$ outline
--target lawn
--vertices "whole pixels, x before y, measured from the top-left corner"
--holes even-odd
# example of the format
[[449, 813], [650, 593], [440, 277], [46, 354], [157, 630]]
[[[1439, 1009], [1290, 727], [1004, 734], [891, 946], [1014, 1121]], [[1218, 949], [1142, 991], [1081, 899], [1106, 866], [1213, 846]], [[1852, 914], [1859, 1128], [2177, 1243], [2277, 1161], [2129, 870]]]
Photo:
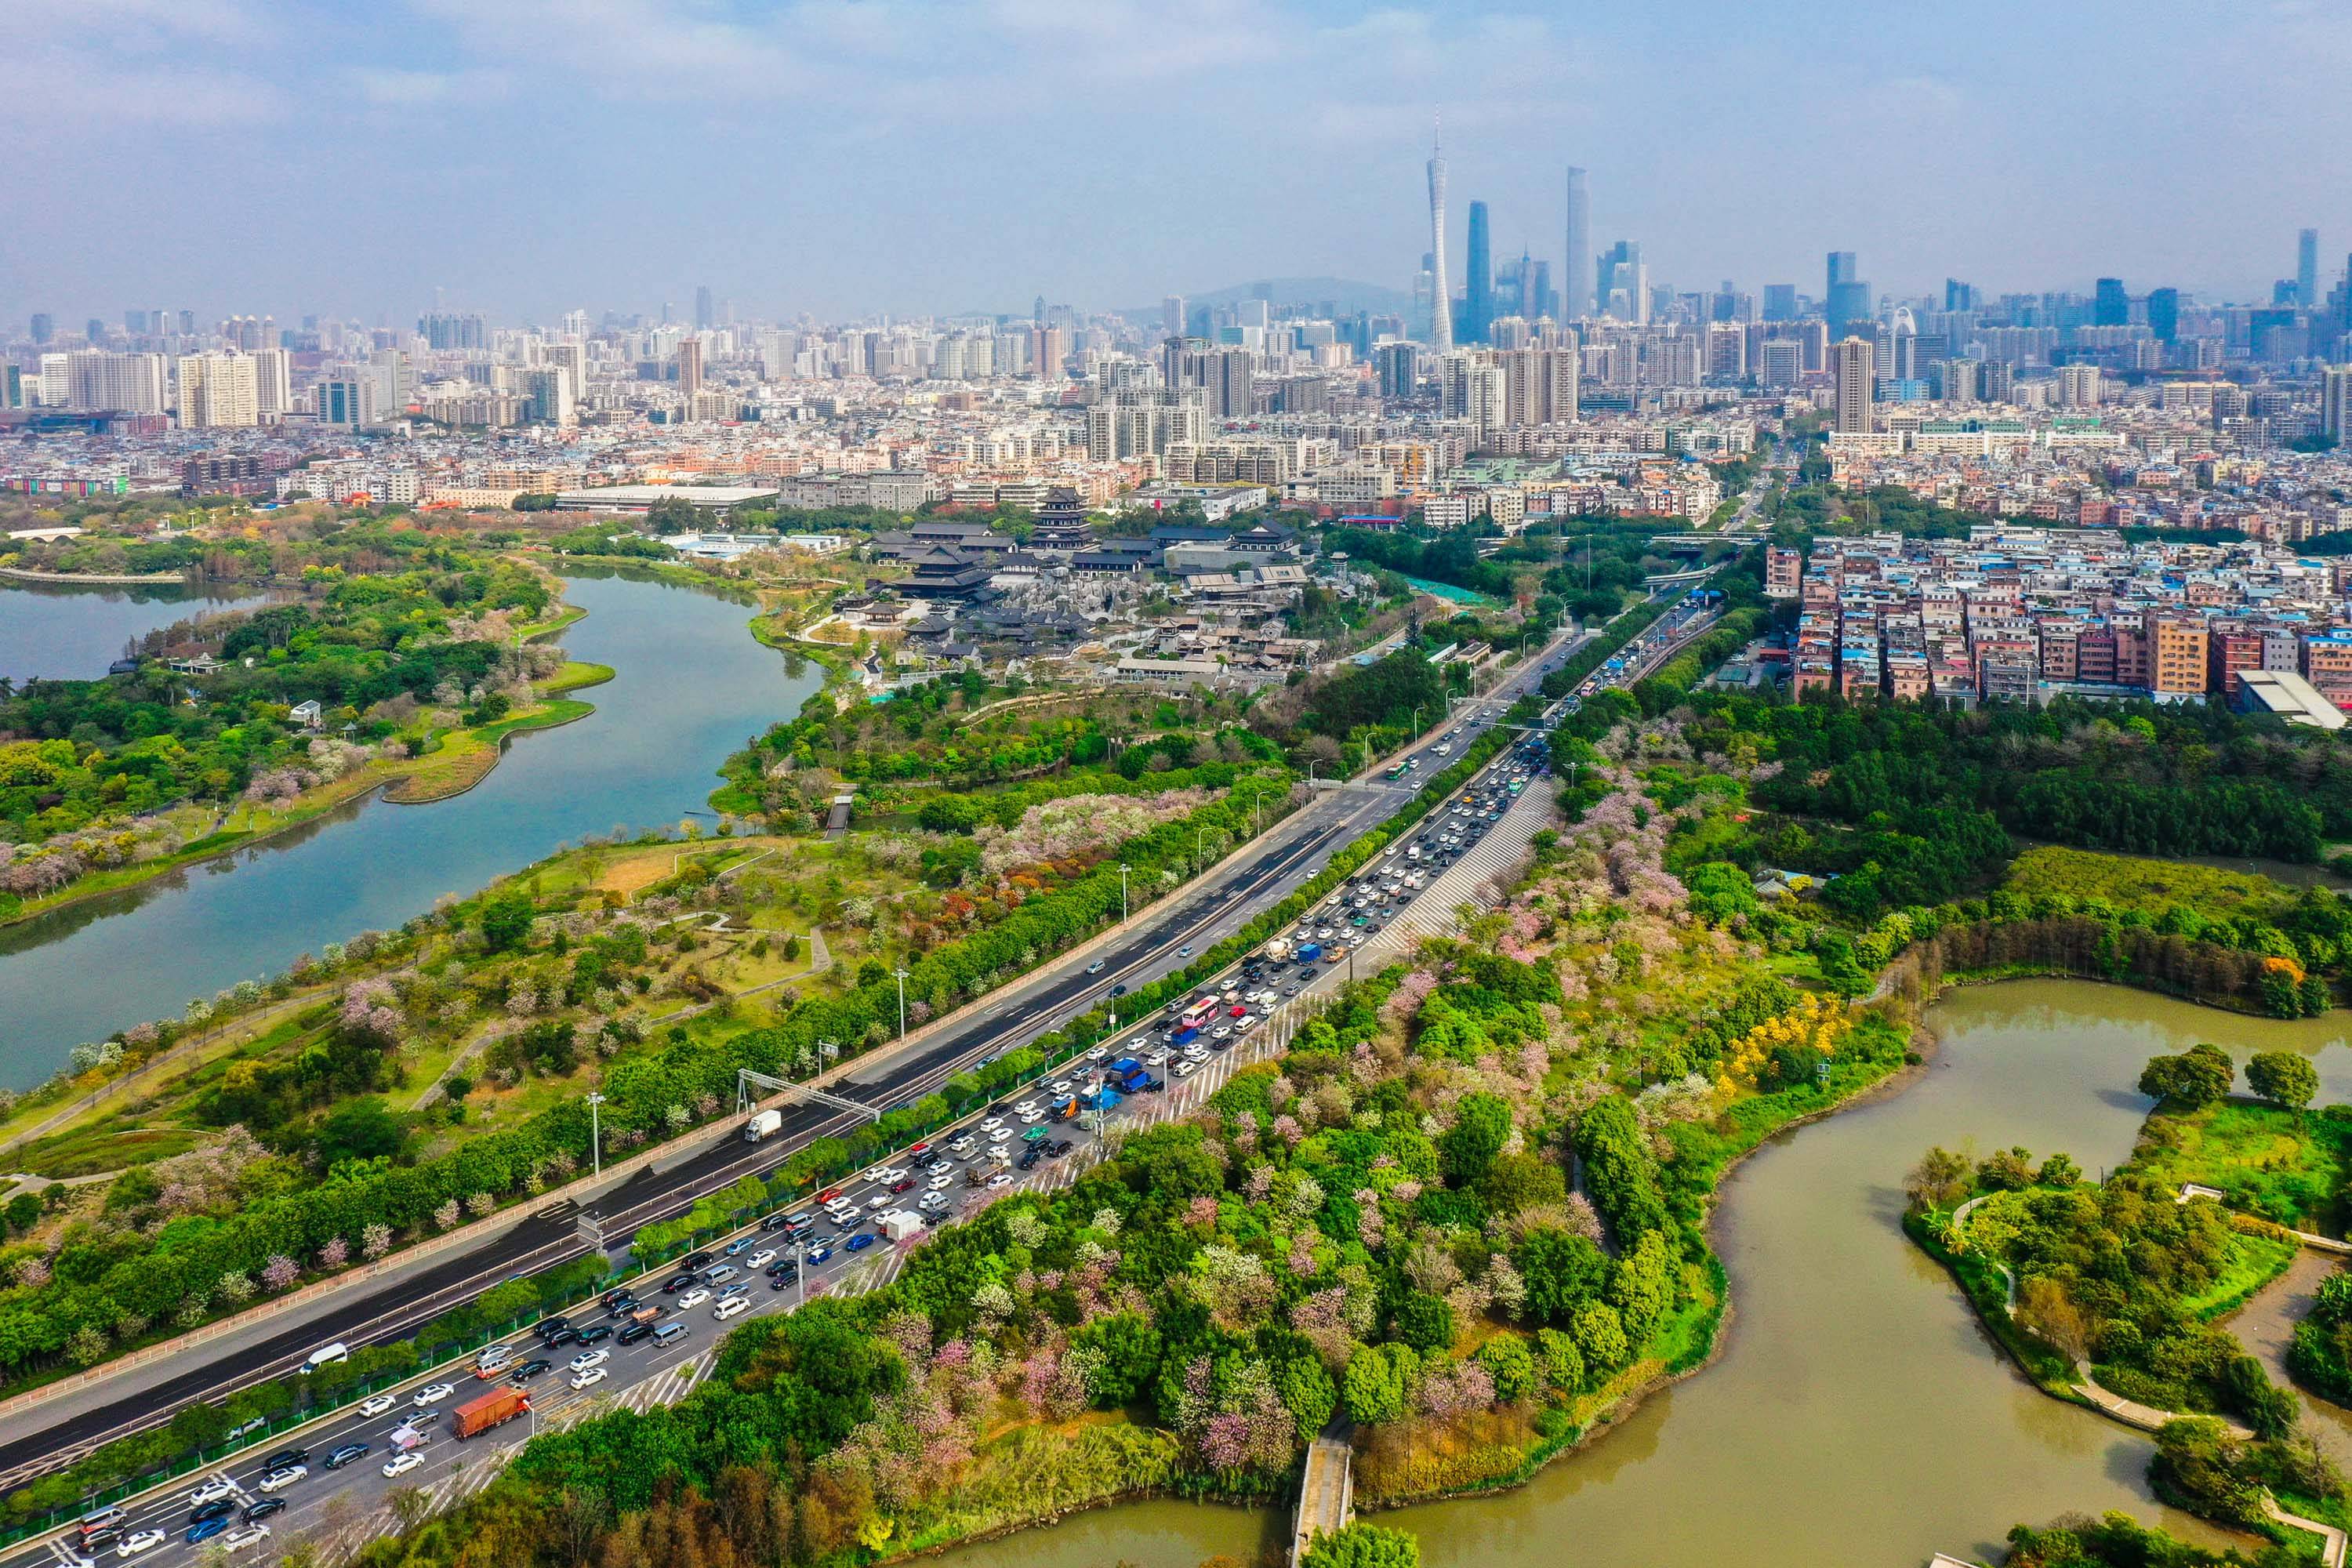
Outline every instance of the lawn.
[[2006, 884], [2008, 890], [2027, 898], [2044, 893], [2103, 899], [2118, 910], [2136, 910], [2155, 915], [2174, 905], [2185, 905], [2210, 918], [2225, 918], [2259, 911], [2291, 900], [2294, 890], [2266, 877], [2175, 861], [2044, 846], [2027, 850], [2013, 862]]
[[2186, 1115], [2151, 1116], [2127, 1169], [2154, 1177], [2171, 1188], [2190, 1182], [2224, 1192], [2226, 1205], [2294, 1228], [2341, 1235], [2339, 1196], [2352, 1165], [2352, 1120], [2324, 1112], [2297, 1112], [2252, 1100], [2227, 1100]]
[[2228, 1264], [2209, 1289], [2194, 1296], [2181, 1297], [2179, 1307], [2193, 1318], [2210, 1320], [2234, 1310], [2290, 1266], [2300, 1248], [2298, 1243], [2276, 1237], [2242, 1234], [2235, 1240]]

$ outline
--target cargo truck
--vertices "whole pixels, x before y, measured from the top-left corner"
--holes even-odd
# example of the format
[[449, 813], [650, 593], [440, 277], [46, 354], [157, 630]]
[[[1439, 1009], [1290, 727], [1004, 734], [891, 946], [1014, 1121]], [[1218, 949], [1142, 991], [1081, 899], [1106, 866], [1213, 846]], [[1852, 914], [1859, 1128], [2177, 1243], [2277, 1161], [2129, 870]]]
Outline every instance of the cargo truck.
[[1267, 942], [1265, 949], [1266, 958], [1276, 963], [1287, 962], [1292, 955], [1293, 944], [1287, 938], [1276, 937]]
[[454, 1436], [461, 1440], [470, 1437], [516, 1417], [529, 1413], [531, 1407], [528, 1394], [521, 1389], [506, 1386], [459, 1406], [450, 1413], [449, 1426]]
[[1301, 963], [1310, 963], [1318, 960], [1323, 953], [1319, 943], [1311, 941], [1300, 943], [1297, 951], [1297, 957]]
[[743, 1130], [743, 1137], [746, 1142], [759, 1142], [780, 1132], [782, 1128], [782, 1115], [779, 1110], [765, 1110], [756, 1113], [746, 1123]]

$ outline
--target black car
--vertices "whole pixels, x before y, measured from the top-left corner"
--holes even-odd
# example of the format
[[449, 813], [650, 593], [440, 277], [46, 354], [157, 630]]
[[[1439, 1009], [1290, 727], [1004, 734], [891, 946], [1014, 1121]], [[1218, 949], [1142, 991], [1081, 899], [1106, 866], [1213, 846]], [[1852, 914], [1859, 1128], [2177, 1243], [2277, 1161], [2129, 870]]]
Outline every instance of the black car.
[[616, 1321], [628, 1317], [637, 1310], [641, 1304], [631, 1295], [618, 1300], [606, 1303], [607, 1315], [610, 1320]]
[[1018, 1168], [1024, 1171], [1032, 1170], [1039, 1162], [1042, 1153], [1037, 1146], [1033, 1145], [1024, 1152], [1016, 1163]]
[[627, 1287], [620, 1287], [607, 1292], [602, 1299], [602, 1305], [609, 1310], [626, 1301], [634, 1300], [634, 1290]]
[[1055, 1142], [1051, 1147], [1051, 1153], [1057, 1158], [1068, 1153], [1074, 1146], [1073, 1141], [1065, 1139]]
[[622, 1328], [617, 1334], [617, 1342], [623, 1345], [634, 1343], [652, 1334], [656, 1325], [650, 1323], [638, 1323], [633, 1322]]
[[310, 1456], [310, 1450], [306, 1447], [296, 1447], [278, 1450], [263, 1462], [262, 1468], [265, 1472], [277, 1470], [292, 1465], [306, 1463]]
[[117, 1526], [105, 1526], [84, 1532], [78, 1542], [83, 1552], [93, 1553], [113, 1545], [121, 1538], [122, 1531]]
[[771, 1276], [771, 1288], [772, 1291], [781, 1292], [794, 1288], [798, 1281], [797, 1273], [777, 1273]]
[[785, 1229], [789, 1226], [791, 1216], [782, 1213], [767, 1215], [761, 1222], [761, 1229], [764, 1232], [774, 1232]]
[[698, 1277], [691, 1272], [677, 1274], [666, 1281], [661, 1288], [663, 1294], [674, 1294], [699, 1283]]
[[544, 1341], [552, 1342], [552, 1336], [570, 1331], [572, 1326], [567, 1317], [558, 1315], [540, 1321], [534, 1327], [534, 1332]]
[[552, 1363], [545, 1358], [535, 1358], [522, 1363], [512, 1371], [509, 1376], [509, 1382], [519, 1384], [529, 1381], [550, 1371]]
[[787, 1258], [768, 1266], [766, 1272], [771, 1275], [796, 1276], [799, 1270], [798, 1259]]
[[597, 1324], [579, 1331], [576, 1342], [583, 1345], [593, 1345], [613, 1337], [614, 1330], [609, 1324]]
[[577, 1331], [566, 1327], [541, 1336], [544, 1349], [553, 1350], [578, 1342], [581, 1337]]
[[289, 1504], [285, 1499], [278, 1497], [268, 1497], [257, 1500], [244, 1510], [242, 1517], [243, 1522], [248, 1525], [286, 1510]]
[[217, 1519], [224, 1519], [237, 1511], [238, 1504], [232, 1499], [219, 1499], [192, 1510], [189, 1517], [191, 1525], [200, 1524]]
[[368, 1444], [353, 1443], [339, 1447], [331, 1452], [324, 1461], [325, 1468], [331, 1470], [337, 1469], [364, 1456], [370, 1451]]
[[685, 1271], [698, 1271], [709, 1266], [712, 1260], [712, 1256], [708, 1252], [698, 1251], [691, 1254], [680, 1260], [679, 1268]]

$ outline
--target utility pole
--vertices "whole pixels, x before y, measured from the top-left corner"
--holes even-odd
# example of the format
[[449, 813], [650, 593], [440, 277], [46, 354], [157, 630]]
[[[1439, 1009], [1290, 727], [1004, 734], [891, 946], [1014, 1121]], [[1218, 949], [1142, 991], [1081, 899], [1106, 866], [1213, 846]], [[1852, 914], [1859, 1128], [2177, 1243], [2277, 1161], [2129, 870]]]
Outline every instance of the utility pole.
[[901, 967], [893, 971], [898, 982], [899, 1021], [899, 1037], [903, 1042], [906, 1033], [906, 1005], [904, 986], [909, 972]]
[[593, 1174], [601, 1175], [601, 1132], [598, 1109], [607, 1099], [600, 1092], [592, 1091], [585, 1098], [585, 1102], [592, 1113], [592, 1158], [593, 1164]]
[[1118, 868], [1121, 879], [1122, 916], [1122, 923], [1126, 922], [1129, 917], [1129, 867], [1125, 863], [1120, 863]]

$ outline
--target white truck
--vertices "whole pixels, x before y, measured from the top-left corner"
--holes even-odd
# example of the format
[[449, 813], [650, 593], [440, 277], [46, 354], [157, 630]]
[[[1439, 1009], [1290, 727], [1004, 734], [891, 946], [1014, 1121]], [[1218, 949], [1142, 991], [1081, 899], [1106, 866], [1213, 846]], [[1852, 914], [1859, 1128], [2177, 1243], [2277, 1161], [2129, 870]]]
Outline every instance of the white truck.
[[925, 1226], [919, 1214], [904, 1210], [894, 1210], [881, 1216], [881, 1231], [886, 1237], [894, 1242], [900, 1241], [920, 1233]]
[[751, 1142], [760, 1142], [781, 1131], [782, 1118], [780, 1110], [772, 1109], [758, 1111], [746, 1122], [743, 1131], [744, 1141]]

